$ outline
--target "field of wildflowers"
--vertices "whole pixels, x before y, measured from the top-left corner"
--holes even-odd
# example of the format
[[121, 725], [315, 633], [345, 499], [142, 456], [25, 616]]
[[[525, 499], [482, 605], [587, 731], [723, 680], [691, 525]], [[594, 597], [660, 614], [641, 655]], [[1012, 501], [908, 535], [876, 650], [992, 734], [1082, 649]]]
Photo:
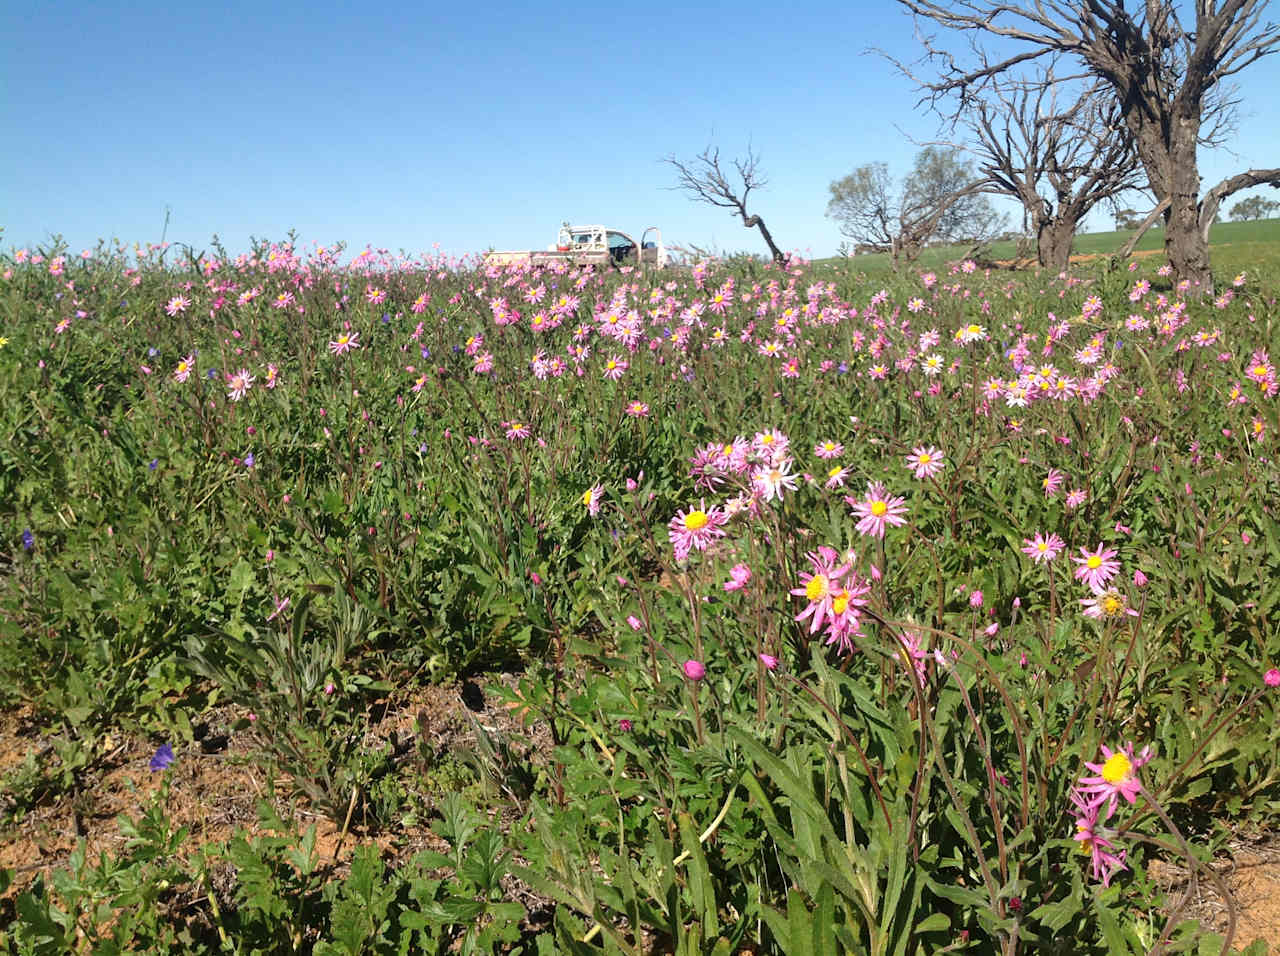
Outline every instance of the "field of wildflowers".
[[[288, 243], [233, 253], [171, 248], [13, 251], [0, 260], [0, 571], [0, 700], [12, 746], [3, 752], [3, 830], [12, 835], [66, 811], [79, 841], [70, 855], [0, 867], [0, 948], [13, 952], [1006, 953], [1266, 952], [1236, 915], [1214, 857], [1233, 836], [1271, 832], [1280, 810], [1280, 471], [1275, 464], [1280, 417], [1280, 273], [1264, 264], [1207, 294], [1174, 282], [1157, 259], [1056, 277], [957, 263], [935, 271], [867, 280], [855, 265], [708, 263], [662, 272], [518, 269]], [[216, 836], [172, 813], [196, 767], [233, 758], [267, 779], [255, 814]], [[500, 701], [471, 718], [466, 752], [445, 753], [424, 716], [410, 740], [381, 730], [420, 690], [464, 681]], [[106, 774], [126, 772], [142, 791], [118, 821], [85, 812]], [[1226, 913], [1214, 929], [1189, 917], [1191, 902], [1215, 891]], [[1187, 885], [1172, 892], [1152, 876], [1155, 860], [1182, 868]], [[318, 820], [339, 834], [331, 853], [317, 848]], [[96, 829], [117, 834], [100, 853], [87, 851]]]

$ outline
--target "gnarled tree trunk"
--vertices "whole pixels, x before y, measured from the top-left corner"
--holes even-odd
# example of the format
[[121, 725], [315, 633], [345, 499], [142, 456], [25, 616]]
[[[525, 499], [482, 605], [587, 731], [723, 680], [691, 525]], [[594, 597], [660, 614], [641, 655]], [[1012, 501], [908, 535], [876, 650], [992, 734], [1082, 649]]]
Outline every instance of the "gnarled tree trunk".
[[1179, 117], [1170, 152], [1168, 207], [1165, 214], [1165, 251], [1168, 261], [1179, 280], [1190, 280], [1193, 289], [1205, 295], [1214, 291], [1207, 235], [1201, 233], [1199, 201], [1200, 180], [1196, 155], [1198, 131], [1198, 124]]
[[1059, 217], [1037, 221], [1037, 255], [1040, 266], [1054, 273], [1059, 273], [1068, 270], [1073, 239], [1077, 224], [1075, 218]]

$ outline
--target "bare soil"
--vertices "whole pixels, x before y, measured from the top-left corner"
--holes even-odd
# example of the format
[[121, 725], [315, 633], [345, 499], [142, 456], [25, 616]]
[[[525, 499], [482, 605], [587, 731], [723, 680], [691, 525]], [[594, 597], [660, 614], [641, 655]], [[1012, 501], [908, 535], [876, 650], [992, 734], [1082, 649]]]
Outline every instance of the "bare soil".
[[[78, 841], [84, 839], [91, 860], [101, 852], [116, 854], [125, 843], [116, 819], [122, 814], [138, 817], [160, 788], [164, 775], [171, 786], [165, 811], [175, 827], [189, 827], [188, 848], [227, 841], [238, 828], [258, 832], [258, 802], [267, 799], [284, 821], [304, 830], [314, 824], [320, 861], [344, 864], [360, 844], [374, 844], [390, 862], [426, 848], [440, 849], [441, 842], [429, 828], [429, 813], [414, 826], [371, 830], [355, 814], [345, 836], [341, 824], [309, 810], [302, 801], [289, 799], [289, 779], [280, 779], [272, 789], [257, 761], [252, 739], [229, 730], [235, 716], [229, 709], [211, 714], [200, 742], [174, 745], [176, 760], [163, 775], [148, 768], [159, 741], [120, 735], [99, 747], [97, 758], [71, 792], [50, 791], [17, 816], [0, 824], [0, 867], [16, 870], [12, 894], [54, 868], [65, 866]], [[489, 688], [470, 683], [412, 688], [388, 701], [372, 731], [412, 759], [434, 763], [466, 752], [475, 746], [475, 723], [543, 754], [550, 752], [550, 735], [546, 726], [528, 725]], [[33, 752], [39, 762], [56, 762], [52, 741], [41, 734], [24, 711], [0, 714], [0, 780], [6, 780]], [[0, 791], [0, 813], [13, 808], [13, 797]]]

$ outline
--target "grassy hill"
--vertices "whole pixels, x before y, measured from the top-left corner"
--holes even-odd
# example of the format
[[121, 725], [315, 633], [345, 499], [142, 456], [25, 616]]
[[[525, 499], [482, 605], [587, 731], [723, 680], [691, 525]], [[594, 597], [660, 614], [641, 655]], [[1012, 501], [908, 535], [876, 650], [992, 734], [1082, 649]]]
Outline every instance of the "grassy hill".
[[[1210, 238], [1215, 273], [1233, 275], [1241, 271], [1264, 269], [1269, 272], [1280, 272], [1280, 218], [1247, 222], [1221, 222], [1212, 227]], [[1120, 250], [1133, 234], [1130, 230], [1077, 235], [1073, 247], [1073, 255], [1106, 257]], [[926, 249], [913, 267], [922, 270], [940, 270], [964, 251], [964, 247], [951, 246]], [[892, 266], [891, 257], [887, 253], [855, 257], [852, 261], [868, 275], [891, 272]], [[1153, 228], [1146, 233], [1136, 247], [1135, 253], [1161, 256], [1164, 245], [1164, 231]], [[991, 258], [1001, 262], [1015, 259], [1016, 247], [1014, 242], [997, 242], [991, 246]], [[840, 258], [831, 258], [824, 263], [840, 262]]]

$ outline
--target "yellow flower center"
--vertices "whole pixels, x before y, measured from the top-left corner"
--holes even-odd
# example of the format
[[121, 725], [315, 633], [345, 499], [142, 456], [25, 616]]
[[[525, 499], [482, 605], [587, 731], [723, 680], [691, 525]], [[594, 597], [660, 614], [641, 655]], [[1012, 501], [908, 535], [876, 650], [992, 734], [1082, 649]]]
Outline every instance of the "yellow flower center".
[[705, 511], [697, 509], [688, 513], [684, 519], [684, 523], [687, 530], [694, 531], [700, 530], [708, 524], [709, 519]]
[[832, 478], [836, 476], [842, 471], [841, 467], [837, 465], [829, 470], [828, 475], [829, 478]]
[[591, 505], [593, 497], [593, 489], [587, 489], [582, 496], [582, 504], [589, 507]]
[[880, 517], [884, 516], [888, 510], [888, 506], [886, 502], [878, 500], [871, 503], [870, 507], [870, 511], [873, 516]]
[[806, 598], [811, 602], [819, 600], [827, 595], [829, 588], [828, 578], [822, 574], [818, 574], [813, 576], [806, 586], [805, 590]]
[[1259, 364], [1255, 366], [1252, 370], [1253, 374], [1257, 376], [1262, 377], [1266, 375], [1267, 370], [1264, 365]]
[[1045, 541], [1041, 541], [1036, 544], [1037, 549], [1042, 553], [1048, 551], [1048, 543]]
[[1109, 616], [1114, 616], [1120, 613], [1123, 609], [1123, 602], [1117, 595], [1109, 594], [1103, 599], [1103, 609], [1105, 614]]
[[1094, 570], [1098, 569], [1102, 563], [1101, 557], [1097, 555], [1090, 555], [1087, 560], [1086, 565], [1089, 569]]
[[518, 431], [522, 430], [524, 426], [520, 423], [514, 421], [509, 428], [513, 431]]
[[847, 592], [843, 591], [833, 599], [832, 606], [834, 614], [839, 615], [844, 614], [848, 607], [850, 598]]
[[921, 454], [918, 459], [918, 463], [921, 465], [927, 465], [932, 460], [930, 455], [926, 454]]
[[1113, 786], [1119, 785], [1131, 779], [1133, 768], [1130, 759], [1123, 753], [1113, 753], [1104, 764], [1101, 773], [1102, 779]]
[[771, 445], [774, 441], [774, 437], [771, 435], [765, 435], [761, 437], [761, 443], [764, 445]]

